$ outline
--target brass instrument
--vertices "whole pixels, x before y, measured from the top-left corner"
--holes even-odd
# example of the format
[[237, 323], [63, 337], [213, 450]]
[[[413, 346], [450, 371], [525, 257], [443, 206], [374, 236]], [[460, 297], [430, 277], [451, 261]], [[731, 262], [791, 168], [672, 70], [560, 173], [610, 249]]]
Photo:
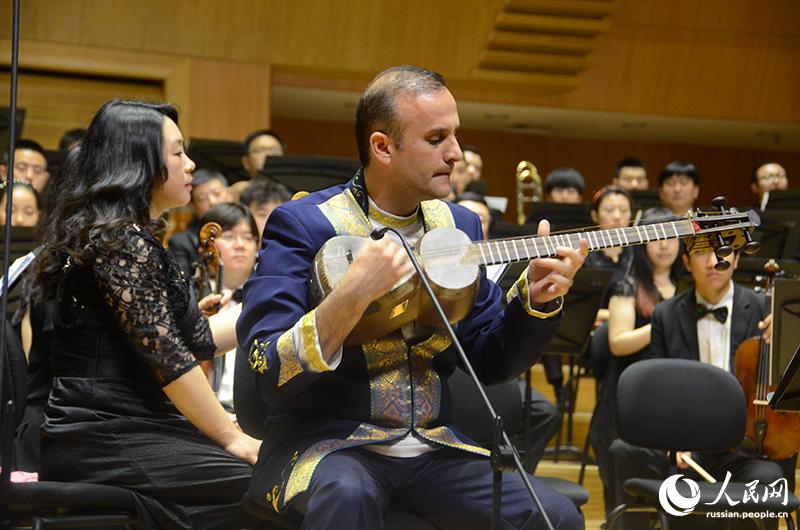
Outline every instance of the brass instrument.
[[518, 163], [516, 170], [516, 179], [517, 199], [516, 203], [517, 209], [517, 222], [521, 225], [526, 223], [525, 203], [541, 202], [543, 199], [543, 191], [542, 180], [536, 168], [531, 162], [523, 160]]

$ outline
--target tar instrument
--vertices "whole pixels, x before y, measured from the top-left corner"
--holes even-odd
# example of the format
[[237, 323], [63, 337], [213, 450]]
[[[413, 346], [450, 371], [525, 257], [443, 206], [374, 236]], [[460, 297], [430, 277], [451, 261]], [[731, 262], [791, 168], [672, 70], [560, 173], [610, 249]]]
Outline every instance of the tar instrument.
[[517, 209], [517, 221], [520, 225], [525, 224], [526, 220], [525, 207], [525, 203], [541, 202], [543, 199], [543, 190], [541, 178], [536, 168], [531, 162], [523, 160], [518, 163], [516, 170], [516, 183], [517, 199], [516, 203]]
[[[776, 412], [768, 404], [768, 394], [775, 390], [776, 385], [771, 383], [772, 363], [771, 345], [766, 343], [761, 337], [754, 337], [743, 342], [735, 352], [736, 375], [743, 387], [748, 405], [748, 411], [745, 437], [757, 452], [765, 454], [772, 460], [780, 461], [790, 457], [800, 449], [800, 416], [796, 413]], [[764, 267], [767, 274], [767, 304], [771, 300], [775, 276], [781, 267], [773, 260], [769, 260]]]
[[[217, 247], [214, 240], [222, 234], [222, 228], [218, 223], [210, 222], [202, 226], [199, 233], [199, 241], [198, 252], [201, 259], [200, 266], [200, 288], [207, 294], [221, 294], [223, 285], [223, 264]], [[220, 310], [218, 305], [212, 313], [213, 314]]]
[[[761, 223], [755, 211], [742, 212], [724, 209], [724, 198], [719, 197], [713, 201], [718, 210], [711, 212], [691, 211], [686, 217], [664, 222], [621, 228], [574, 231], [543, 236], [521, 237], [474, 242], [460, 229], [447, 227], [430, 230], [417, 243], [416, 252], [426, 274], [450, 322], [461, 321], [472, 308], [478, 291], [480, 275], [479, 267], [557, 256], [557, 247], [579, 248], [581, 239], [587, 240], [590, 252], [613, 247], [636, 245], [658, 240], [686, 238], [688, 252], [699, 253], [714, 251], [718, 259], [717, 268], [722, 271], [731, 265], [723, 258], [739, 247], [750, 255], [758, 250], [758, 243], [752, 240], [751, 231]], [[411, 324], [436, 327], [441, 325], [431, 301], [421, 293], [419, 278], [412, 272], [384, 295], [370, 304], [359, 322], [345, 341], [346, 345], [361, 344], [384, 336]], [[312, 304], [318, 304], [337, 286], [367, 237], [343, 235], [331, 238], [319, 250], [311, 268], [309, 282], [309, 298]]]

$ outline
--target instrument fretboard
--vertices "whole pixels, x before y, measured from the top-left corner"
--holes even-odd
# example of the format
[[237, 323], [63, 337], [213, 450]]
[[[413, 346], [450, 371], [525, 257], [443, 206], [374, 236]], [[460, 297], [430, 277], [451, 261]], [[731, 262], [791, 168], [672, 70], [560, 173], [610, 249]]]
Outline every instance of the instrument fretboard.
[[659, 240], [678, 239], [692, 236], [696, 233], [691, 221], [684, 219], [666, 222], [618, 228], [558, 234], [541, 237], [503, 239], [480, 242], [474, 244], [478, 257], [479, 264], [484, 266], [517, 262], [534, 258], [553, 257], [557, 255], [557, 247], [579, 248], [581, 239], [587, 239], [589, 251], [595, 251], [615, 247], [625, 247]]

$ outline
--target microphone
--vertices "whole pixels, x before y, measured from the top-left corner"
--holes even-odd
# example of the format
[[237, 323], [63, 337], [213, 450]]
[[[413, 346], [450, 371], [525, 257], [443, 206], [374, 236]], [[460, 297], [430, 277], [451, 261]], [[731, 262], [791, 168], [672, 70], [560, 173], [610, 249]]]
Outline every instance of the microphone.
[[376, 240], [378, 240], [384, 237], [385, 233], [389, 230], [389, 227], [384, 227], [382, 228], [373, 230], [370, 235], [371, 239]]

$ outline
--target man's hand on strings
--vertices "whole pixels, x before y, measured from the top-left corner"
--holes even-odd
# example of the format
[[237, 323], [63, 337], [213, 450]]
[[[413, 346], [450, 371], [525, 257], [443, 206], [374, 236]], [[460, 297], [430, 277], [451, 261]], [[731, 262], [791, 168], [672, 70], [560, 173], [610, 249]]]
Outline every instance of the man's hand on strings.
[[[583, 265], [585, 258], [588, 254], [588, 242], [582, 238], [579, 250], [568, 247], [556, 247], [557, 256], [552, 258], [539, 258], [531, 260], [528, 267], [528, 278], [530, 302], [531, 306], [540, 306], [566, 294], [572, 285], [574, 276], [579, 268]], [[550, 226], [548, 220], [541, 220], [538, 226], [537, 236], [547, 236], [550, 232]]]

